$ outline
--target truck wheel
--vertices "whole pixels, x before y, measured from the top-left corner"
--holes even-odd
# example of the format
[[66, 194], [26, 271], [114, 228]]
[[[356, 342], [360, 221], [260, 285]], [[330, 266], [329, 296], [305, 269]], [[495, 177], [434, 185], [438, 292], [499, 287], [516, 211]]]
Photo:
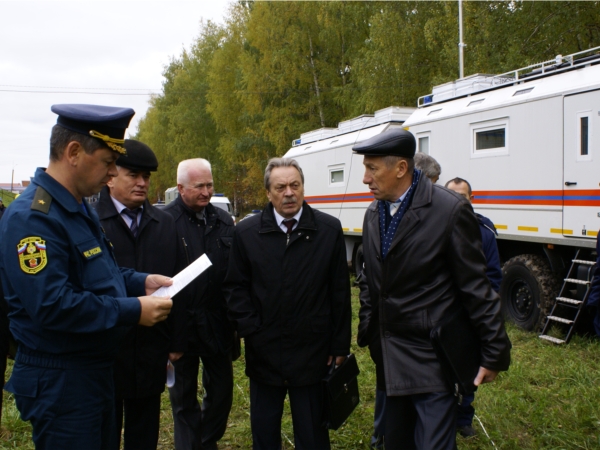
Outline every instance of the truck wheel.
[[361, 243], [357, 248], [354, 260], [354, 271], [357, 278], [358, 278], [358, 275], [362, 272], [363, 268], [364, 261], [363, 252], [363, 247]]
[[549, 265], [542, 257], [535, 255], [520, 255], [508, 260], [503, 267], [503, 277], [500, 294], [504, 316], [521, 328], [530, 331], [539, 329], [549, 312], [559, 291], [559, 282], [550, 269]]

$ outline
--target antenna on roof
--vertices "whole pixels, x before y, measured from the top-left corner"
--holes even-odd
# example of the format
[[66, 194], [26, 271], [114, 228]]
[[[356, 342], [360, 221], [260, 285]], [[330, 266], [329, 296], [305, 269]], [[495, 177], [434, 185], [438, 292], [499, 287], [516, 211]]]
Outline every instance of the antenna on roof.
[[464, 55], [463, 50], [466, 45], [463, 41], [463, 26], [462, 21], [463, 23], [462, 14], [462, 0], [458, 0], [459, 16], [459, 45], [458, 43], [459, 50], [459, 77], [460, 79], [464, 78]]

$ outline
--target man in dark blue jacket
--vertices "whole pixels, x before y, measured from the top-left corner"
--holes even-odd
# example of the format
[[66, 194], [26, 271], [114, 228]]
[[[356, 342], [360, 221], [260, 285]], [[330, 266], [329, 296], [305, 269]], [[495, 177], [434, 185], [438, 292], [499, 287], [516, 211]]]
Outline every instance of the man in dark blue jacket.
[[[499, 254], [496, 240], [497, 232], [491, 220], [481, 214], [475, 213], [478, 220], [482, 238], [482, 246], [487, 263], [486, 274], [495, 292], [499, 292], [502, 279], [502, 275]], [[463, 401], [459, 405], [457, 413], [457, 430], [462, 436], [467, 437], [474, 436], [476, 433], [472, 425], [475, 410], [472, 404], [475, 395], [474, 393], [463, 397]], [[463, 196], [471, 203], [473, 198], [470, 182], [458, 177], [447, 182], [445, 186]]]
[[[502, 274], [499, 254], [496, 241], [497, 231], [490, 219], [480, 214], [476, 213], [482, 237], [482, 246], [487, 264], [486, 274], [495, 292], [499, 292], [502, 279]], [[464, 197], [471, 203], [473, 198], [471, 186], [466, 180], [457, 177], [447, 182], [445, 187], [456, 192]]]
[[592, 310], [590, 313], [594, 316], [593, 323], [594, 329], [597, 336], [600, 336], [600, 233], [597, 238], [596, 247], [597, 258], [594, 273], [594, 277], [592, 282], [591, 291], [588, 298], [587, 304]]
[[0, 222], [0, 275], [6, 300], [9, 306], [10, 329], [18, 345], [13, 371], [5, 389], [13, 394], [23, 420], [31, 421], [36, 449], [106, 449], [113, 438], [114, 392], [112, 370], [116, 353], [122, 337], [131, 326], [138, 324], [150, 326], [167, 318], [172, 304], [170, 299], [150, 296], [158, 287], [173, 283], [167, 277], [136, 272], [131, 269], [120, 269], [115, 261], [111, 245], [104, 234], [97, 217], [84, 198], [96, 193], [116, 174], [115, 160], [125, 151], [122, 146], [125, 130], [134, 113], [131, 109], [89, 105], [54, 105], [51, 110], [59, 115], [51, 136], [50, 162], [47, 169], [39, 168], [29, 187], [13, 202]]

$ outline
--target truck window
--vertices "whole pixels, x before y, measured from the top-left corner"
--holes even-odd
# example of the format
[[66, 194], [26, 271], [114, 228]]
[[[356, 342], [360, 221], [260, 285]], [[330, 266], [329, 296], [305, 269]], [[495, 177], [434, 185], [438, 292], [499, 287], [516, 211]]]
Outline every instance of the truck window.
[[337, 168], [333, 169], [329, 169], [329, 183], [330, 185], [334, 185], [343, 184], [344, 182], [344, 169], [342, 168]]
[[486, 99], [479, 99], [477, 100], [472, 101], [466, 106], [468, 107], [480, 104]]
[[471, 155], [476, 158], [481, 157], [486, 157], [504, 155], [508, 155], [508, 137], [509, 117], [503, 117], [494, 119], [475, 122], [471, 122], [471, 131], [472, 135], [471, 148]]
[[580, 136], [580, 156], [588, 156], [588, 147], [589, 125], [588, 127], [589, 120], [589, 116], [581, 116], [580, 119], [580, 128], [579, 132]]
[[532, 88], [528, 88], [516, 91], [513, 95], [514, 96], [523, 95], [529, 93], [533, 91], [534, 87], [530, 87]]
[[418, 137], [418, 152], [424, 153], [425, 154], [429, 154], [429, 136]]
[[475, 149], [478, 150], [496, 149], [505, 147], [505, 128], [499, 128], [495, 129], [482, 131], [476, 131], [476, 144]]

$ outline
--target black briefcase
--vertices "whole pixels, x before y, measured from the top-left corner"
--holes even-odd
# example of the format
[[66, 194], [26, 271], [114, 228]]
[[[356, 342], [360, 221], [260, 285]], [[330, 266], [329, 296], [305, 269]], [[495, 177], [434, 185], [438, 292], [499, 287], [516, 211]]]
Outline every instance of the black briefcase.
[[[337, 369], [330, 371], [328, 375], [323, 379], [324, 401], [324, 426], [328, 429], [337, 430], [346, 420], [360, 402], [357, 377], [360, 372], [354, 355], [350, 354], [342, 364]], [[334, 368], [335, 361], [331, 363]]]
[[461, 397], [472, 393], [477, 389], [473, 383], [477, 375], [481, 363], [480, 342], [479, 337], [472, 325], [465, 309], [461, 308], [451, 314], [432, 329], [430, 336], [433, 347], [440, 362], [444, 376], [455, 395]]

